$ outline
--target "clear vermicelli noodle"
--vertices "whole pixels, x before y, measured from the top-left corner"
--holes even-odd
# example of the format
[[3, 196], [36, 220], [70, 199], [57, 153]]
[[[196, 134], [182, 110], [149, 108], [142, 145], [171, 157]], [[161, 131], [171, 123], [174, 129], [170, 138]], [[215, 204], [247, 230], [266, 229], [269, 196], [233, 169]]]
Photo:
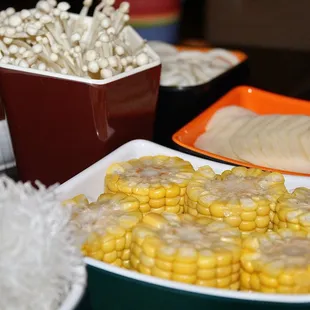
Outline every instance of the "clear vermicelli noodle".
[[75, 234], [72, 228], [68, 223], [71, 215], [70, 208], [64, 208], [58, 200], [54, 193], [54, 187], [48, 188], [39, 183], [36, 184], [38, 188], [33, 187], [30, 183], [16, 183], [12, 180], [4, 176], [0, 177], [0, 290], [1, 294], [0, 303], [0, 309], [37, 310], [56, 310], [62, 304], [74, 285], [85, 286], [86, 270], [80, 252], [76, 246]]

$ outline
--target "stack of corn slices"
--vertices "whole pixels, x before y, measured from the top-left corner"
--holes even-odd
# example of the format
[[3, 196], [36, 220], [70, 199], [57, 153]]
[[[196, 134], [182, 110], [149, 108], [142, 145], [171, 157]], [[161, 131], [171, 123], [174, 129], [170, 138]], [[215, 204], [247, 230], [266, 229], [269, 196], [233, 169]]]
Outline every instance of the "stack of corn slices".
[[268, 293], [301, 294], [310, 294], [310, 188], [297, 188], [291, 194], [286, 190], [284, 176], [275, 172], [267, 172], [252, 168], [236, 167], [217, 175], [209, 166], [200, 167], [196, 172], [190, 163], [180, 158], [160, 155], [142, 157], [124, 162], [112, 164], [107, 170], [105, 178], [105, 193], [100, 196], [96, 202], [89, 203], [84, 195], [79, 195], [63, 203], [73, 207], [72, 221], [83, 235], [82, 250], [84, 255], [118, 266], [161, 278], [190, 284], [235, 290], [252, 291]]

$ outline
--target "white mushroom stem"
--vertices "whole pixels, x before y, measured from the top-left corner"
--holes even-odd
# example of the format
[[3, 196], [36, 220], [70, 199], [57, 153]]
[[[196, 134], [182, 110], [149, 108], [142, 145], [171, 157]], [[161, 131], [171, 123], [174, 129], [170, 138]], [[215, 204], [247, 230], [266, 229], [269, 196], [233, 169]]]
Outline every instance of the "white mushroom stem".
[[64, 53], [64, 57], [61, 58], [62, 60], [66, 65], [70, 71], [74, 74], [78, 76], [79, 74], [78, 75], [79, 68], [76, 68], [75, 63], [73, 58], [72, 60], [72, 58], [67, 51]]
[[106, 4], [106, 0], [101, 0], [101, 2], [95, 7], [94, 14], [94, 16], [97, 12], [102, 10]]
[[100, 41], [96, 41], [95, 44], [95, 50], [99, 58], [103, 58], [104, 56], [102, 46], [102, 42]]
[[73, 67], [71, 63], [69, 62], [71, 61], [66, 61], [66, 59], [62, 57], [61, 57], [58, 62], [60, 66], [63, 66], [61, 67], [66, 68], [67, 72], [70, 74], [75, 74], [75, 70], [72, 70], [72, 66]]
[[10, 64], [11, 62], [9, 57], [7, 56], [3, 56], [0, 61], [2, 64]]
[[123, 31], [124, 28], [130, 19], [128, 14], [125, 14], [122, 19], [118, 26], [119, 27], [115, 27], [116, 31], [116, 34], [118, 34]]
[[52, 36], [55, 42], [57, 42], [57, 44], [66, 47], [68, 50], [68, 47], [69, 43], [65, 43], [63, 38], [61, 38], [61, 33], [58, 33], [56, 29], [55, 29], [53, 24], [49, 23], [47, 24], [45, 24], [45, 26]]
[[110, 17], [111, 15], [112, 17], [115, 12], [115, 8], [111, 6], [107, 6], [105, 7], [104, 7], [102, 11], [105, 15]]
[[93, 1], [91, 0], [84, 0], [83, 5], [83, 7], [80, 13], [80, 15], [82, 18], [88, 15], [89, 10], [93, 3]]
[[132, 54], [132, 50], [122, 41], [117, 37], [114, 38], [114, 43], [119, 46], [123, 48], [125, 52], [125, 54], [129, 55], [130, 57]]
[[30, 66], [36, 63], [38, 58], [38, 56], [33, 56], [28, 58], [27, 57], [27, 61]]
[[63, 27], [64, 31], [69, 38], [70, 31], [69, 33], [69, 30], [68, 21], [70, 17], [68, 12], [62, 12], [60, 15], [60, 20], [62, 24], [62, 29]]
[[21, 51], [19, 52], [23, 54], [27, 51], [32, 51], [32, 50], [31, 46], [26, 43], [27, 42], [20, 40], [15, 40], [17, 39], [13, 40], [12, 44], [17, 46], [18, 47], [25, 49], [24, 53], [23, 51]]
[[[113, 26], [117, 34], [118, 32], [118, 30], [121, 29], [124, 23], [124, 22], [129, 20], [129, 16], [128, 16], [130, 6], [128, 2], [122, 2], [119, 7], [114, 16], [113, 22]], [[126, 16], [127, 14], [127, 17], [124, 16]]]
[[106, 57], [112, 56], [113, 52], [113, 49], [110, 40], [109, 36], [105, 34], [102, 34], [100, 37], [100, 41], [102, 42], [102, 46], [103, 56]]
[[64, 49], [69, 50], [70, 50], [70, 43], [67, 36], [65, 32], [63, 32], [62, 34], [61, 32], [60, 38], [61, 38], [63, 43]]
[[0, 40], [0, 51], [5, 55], [9, 55], [9, 51], [5, 44]]
[[44, 37], [45, 38], [42, 38], [41, 44], [44, 52], [46, 53], [44, 54], [50, 55], [54, 52], [51, 50], [51, 46], [50, 46], [48, 38]]
[[87, 44], [87, 46], [93, 46], [97, 38], [96, 34], [98, 27], [100, 27], [101, 22], [106, 16], [100, 12], [98, 11], [99, 12], [95, 12], [89, 32], [86, 40]]

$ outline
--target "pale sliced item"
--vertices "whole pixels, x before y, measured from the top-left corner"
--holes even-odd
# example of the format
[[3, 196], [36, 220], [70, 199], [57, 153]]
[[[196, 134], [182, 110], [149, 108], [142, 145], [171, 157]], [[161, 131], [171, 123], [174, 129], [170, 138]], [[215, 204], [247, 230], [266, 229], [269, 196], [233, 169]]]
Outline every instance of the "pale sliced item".
[[292, 159], [290, 149], [289, 141], [289, 137], [290, 133], [295, 126], [295, 122], [297, 121], [296, 117], [294, 115], [290, 115], [281, 125], [278, 129], [278, 130], [275, 134], [278, 141], [278, 145], [280, 144], [283, 148], [283, 150], [287, 156], [288, 158]]
[[290, 158], [287, 146], [283, 141], [282, 132], [283, 134], [283, 127], [287, 126], [287, 124], [290, 120], [291, 115], [277, 115], [278, 119], [276, 122], [276, 126], [269, 132], [269, 136], [274, 146], [275, 152], [275, 156], [279, 158], [279, 157], [288, 159]]
[[249, 137], [250, 137], [253, 131], [257, 129], [256, 127], [262, 120], [262, 116], [257, 116], [250, 119], [246, 123], [236, 132], [232, 136], [231, 144], [235, 153], [236, 153], [238, 157], [245, 161], [250, 163], [257, 164], [257, 159], [259, 159], [260, 165], [266, 165], [262, 152], [259, 145], [254, 145], [255, 150], [250, 147], [250, 141]]
[[280, 129], [281, 123], [285, 121], [288, 117], [285, 115], [273, 114], [268, 116], [270, 120], [269, 124], [263, 128], [261, 132], [259, 134], [259, 139], [264, 142], [260, 142], [263, 144], [263, 150], [266, 155], [267, 156], [272, 158], [273, 157], [283, 158], [287, 157], [287, 154], [284, 154], [283, 149], [279, 148], [277, 139], [275, 135]]
[[242, 127], [244, 123], [248, 121], [248, 119], [254, 116], [244, 116], [242, 117], [233, 117], [227, 118], [225, 122], [226, 126], [223, 126], [211, 129], [207, 131], [197, 139], [195, 143], [195, 147], [208, 151], [212, 153], [237, 160], [241, 160], [233, 150], [230, 143], [231, 137], [234, 133], [236, 131], [241, 127]]
[[229, 118], [247, 116], [251, 116], [257, 115], [257, 114], [245, 108], [238, 106], [233, 105], [231, 106], [225, 107], [218, 110], [212, 117], [209, 121], [207, 125], [206, 130], [209, 130], [220, 125], [225, 124], [226, 126], [225, 120], [226, 122], [228, 117]]
[[264, 163], [269, 166], [270, 164], [268, 155], [265, 149], [264, 144], [260, 137], [260, 134], [263, 130], [266, 127], [270, 124], [271, 120], [270, 115], [266, 115], [262, 116], [258, 117], [259, 120], [249, 134], [247, 140], [248, 138], [248, 143], [247, 145], [249, 150], [252, 154], [254, 156], [254, 160], [256, 161], [252, 162], [257, 165], [261, 165]]
[[[233, 159], [239, 159], [232, 151], [229, 144], [229, 140], [226, 133], [232, 130], [230, 126], [237, 129], [238, 128], [241, 117], [255, 115], [255, 113], [247, 109], [237, 106], [228, 106], [220, 109], [212, 116], [207, 125], [205, 134], [198, 137], [194, 145], [198, 148], [220, 155], [227, 157], [231, 155]], [[235, 122], [237, 118], [239, 121]], [[225, 145], [227, 142], [227, 146]], [[225, 154], [222, 153], [225, 152]]]
[[[304, 173], [308, 166], [309, 166], [309, 162], [302, 151], [302, 149], [296, 149], [293, 153], [292, 146], [292, 135], [296, 135], [296, 128], [302, 123], [302, 119], [297, 115], [290, 115], [284, 122], [283, 121], [274, 136], [277, 142], [285, 151], [287, 155], [287, 163], [279, 167], [280, 163], [276, 158], [274, 164], [275, 168], [282, 169], [282, 170], [298, 172]], [[294, 139], [301, 139], [297, 135]]]
[[307, 157], [304, 151], [300, 142], [300, 138], [301, 134], [305, 131], [308, 126], [310, 119], [308, 116], [302, 115], [295, 115], [297, 116], [292, 116], [292, 122], [294, 122], [294, 125], [288, 133], [288, 136], [289, 142], [288, 142], [290, 154], [292, 158], [296, 158], [307, 159]]
[[271, 114], [273, 115], [267, 115], [263, 117], [267, 120], [263, 123], [262, 122], [260, 130], [258, 133], [258, 138], [261, 148], [266, 160], [267, 167], [273, 168], [282, 169], [287, 166], [287, 162], [289, 157], [289, 155], [279, 148], [278, 143], [279, 143], [277, 135], [281, 129], [278, 125], [288, 118], [281, 117], [284, 115]]
[[[300, 137], [300, 141], [303, 148], [305, 152], [308, 159], [310, 160], [310, 123], [309, 123], [307, 128], [306, 128], [305, 132], [302, 133]], [[310, 171], [310, 168], [309, 169]]]
[[305, 168], [309, 164], [302, 150], [298, 141], [298, 132], [305, 130], [299, 128], [306, 122], [304, 117], [289, 115], [276, 115], [276, 125], [267, 125], [261, 134], [260, 138], [263, 148], [269, 149], [270, 142], [273, 146], [273, 151], [268, 156], [268, 161], [267, 166], [271, 168], [279, 169], [288, 171], [303, 172]]

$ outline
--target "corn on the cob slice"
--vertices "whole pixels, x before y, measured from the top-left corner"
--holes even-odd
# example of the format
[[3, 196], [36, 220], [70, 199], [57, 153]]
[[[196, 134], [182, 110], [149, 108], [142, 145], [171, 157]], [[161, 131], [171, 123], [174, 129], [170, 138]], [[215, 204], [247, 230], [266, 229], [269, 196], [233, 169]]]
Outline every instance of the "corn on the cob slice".
[[216, 221], [206, 218], [199, 218], [186, 214], [175, 214], [163, 212], [162, 214], [152, 213], [145, 215], [141, 223], [136, 226], [133, 230], [131, 252], [131, 264], [132, 268], [142, 273], [166, 279], [193, 284], [222, 288], [235, 289], [239, 288], [240, 253], [241, 249], [240, 245], [241, 241], [240, 232], [236, 229], [231, 227], [224, 222]]
[[142, 213], [154, 212], [159, 213], [165, 212], [179, 213], [183, 213], [184, 197], [186, 187], [194, 171], [193, 167], [189, 162], [177, 157], [160, 156], [147, 156], [112, 165], [108, 168], [105, 180], [105, 184], [106, 192], [122, 192], [135, 197], [140, 201], [140, 209]]
[[305, 294], [310, 293], [310, 233], [302, 231], [293, 231], [289, 229], [281, 229], [277, 232], [270, 231], [265, 234], [253, 234], [244, 240], [243, 245], [243, 249], [241, 259], [241, 289], [268, 293]]
[[100, 196], [96, 202], [88, 204], [79, 204], [73, 205], [73, 210], [72, 223], [76, 225], [78, 229], [84, 237], [82, 251], [85, 256], [91, 257], [117, 266], [121, 266], [126, 268], [130, 268], [130, 249], [132, 234], [132, 228], [141, 220], [142, 215], [139, 209], [139, 201], [135, 198], [122, 193], [113, 194], [107, 193]]
[[296, 188], [292, 193], [288, 193], [282, 196], [278, 201], [276, 208], [276, 212], [274, 218], [274, 230], [276, 231], [280, 228], [289, 228], [295, 230], [304, 230], [310, 233], [310, 189], [304, 188]]
[[250, 169], [243, 167], [236, 167], [230, 170], [224, 171], [221, 175], [217, 175], [209, 166], [199, 168], [194, 175], [187, 188], [185, 200], [185, 212], [194, 215], [200, 215], [223, 220], [234, 227], [238, 227], [243, 232], [253, 232], [251, 231], [263, 232], [267, 231], [275, 210], [275, 203], [279, 196], [286, 192], [284, 182], [284, 178], [281, 174], [264, 172], [258, 169]]
[[70, 199], [63, 201], [62, 205], [63, 204], [65, 206], [74, 206], [76, 209], [78, 206], [82, 206], [82, 207], [89, 203], [87, 197], [85, 195], [81, 194]]

